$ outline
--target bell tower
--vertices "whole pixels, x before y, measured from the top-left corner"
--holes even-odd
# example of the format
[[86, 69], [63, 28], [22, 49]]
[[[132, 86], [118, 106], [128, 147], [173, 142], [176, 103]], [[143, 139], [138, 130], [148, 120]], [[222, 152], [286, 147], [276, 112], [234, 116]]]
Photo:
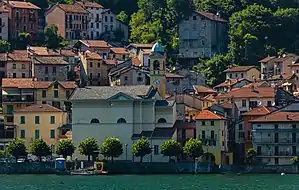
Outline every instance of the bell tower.
[[165, 99], [166, 91], [166, 78], [165, 74], [166, 68], [166, 58], [165, 54], [164, 49], [161, 44], [157, 43], [156, 42], [152, 48], [150, 56], [149, 54], [150, 60], [150, 84], [157, 89], [162, 99]]

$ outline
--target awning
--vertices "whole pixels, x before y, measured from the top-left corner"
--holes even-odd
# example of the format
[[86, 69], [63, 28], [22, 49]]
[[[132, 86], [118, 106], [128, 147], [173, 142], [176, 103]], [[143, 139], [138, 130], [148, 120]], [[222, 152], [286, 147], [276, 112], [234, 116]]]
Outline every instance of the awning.
[[18, 90], [2, 90], [2, 95], [20, 95], [20, 91]]

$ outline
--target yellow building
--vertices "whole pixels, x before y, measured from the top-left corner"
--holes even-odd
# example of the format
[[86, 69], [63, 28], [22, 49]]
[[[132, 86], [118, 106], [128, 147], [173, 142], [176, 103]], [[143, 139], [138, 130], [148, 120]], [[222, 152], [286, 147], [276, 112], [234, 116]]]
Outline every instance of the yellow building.
[[58, 139], [59, 135], [59, 128], [66, 123], [66, 113], [61, 110], [47, 104], [35, 104], [24, 108], [14, 111], [14, 124], [16, 127], [17, 134], [16, 136], [24, 140], [26, 145], [29, 145], [32, 140], [36, 139], [42, 139], [49, 145], [54, 145]]
[[209, 161], [218, 165], [223, 164], [233, 164], [233, 154], [228, 151], [228, 137], [227, 122], [226, 118], [212, 111], [208, 110], [203, 110], [197, 113], [196, 120], [196, 135], [203, 143], [203, 148], [205, 153], [214, 155], [207, 159], [202, 157], [203, 160]]

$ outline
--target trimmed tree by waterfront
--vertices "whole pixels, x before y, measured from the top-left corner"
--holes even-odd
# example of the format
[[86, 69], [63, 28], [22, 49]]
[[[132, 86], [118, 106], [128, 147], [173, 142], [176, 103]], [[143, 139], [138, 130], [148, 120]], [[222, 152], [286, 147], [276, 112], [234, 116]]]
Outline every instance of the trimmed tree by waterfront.
[[65, 140], [60, 140], [57, 145], [56, 148], [56, 154], [61, 155], [65, 158], [67, 158], [67, 156], [73, 157], [72, 156], [76, 148], [72, 140], [68, 139]]
[[190, 138], [186, 143], [183, 149], [184, 154], [185, 154], [189, 157], [193, 158], [194, 160], [199, 157], [203, 155], [203, 153], [202, 142], [200, 140], [192, 138]]
[[132, 146], [132, 152], [134, 156], [139, 157], [140, 157], [140, 162], [144, 161], [143, 160], [143, 157], [151, 153], [152, 151], [152, 149], [150, 145], [150, 141], [146, 138], [144, 137], [142, 137], [136, 141]]
[[115, 157], [119, 157], [123, 152], [123, 147], [120, 141], [120, 139], [112, 137], [108, 137], [103, 143], [100, 147], [101, 154], [105, 156], [106, 157], [111, 157], [112, 163], [113, 163], [114, 156]]
[[42, 161], [42, 156], [47, 156], [51, 155], [51, 149], [46, 143], [43, 139], [37, 139], [33, 141], [32, 141], [29, 147], [29, 149], [31, 153], [39, 158], [40, 162]]
[[19, 157], [23, 156], [27, 156], [26, 146], [25, 145], [23, 141], [17, 138], [13, 140], [14, 141], [9, 142], [7, 147], [6, 148], [6, 152], [11, 155], [15, 157], [17, 161]]
[[95, 138], [91, 137], [89, 137], [84, 140], [85, 141], [80, 142], [78, 147], [79, 149], [80, 154], [87, 156], [88, 156], [88, 161], [90, 161], [90, 156], [94, 155], [94, 152], [99, 150], [99, 147]]
[[252, 148], [248, 150], [247, 153], [245, 160], [246, 159], [245, 161], [247, 165], [252, 165], [254, 162], [256, 158], [257, 154], [257, 152]]
[[170, 161], [172, 156], [176, 156], [177, 157], [181, 152], [182, 151], [180, 143], [179, 143], [175, 140], [169, 140], [165, 142], [161, 145], [161, 154], [163, 154], [165, 156], [169, 156], [169, 161]]

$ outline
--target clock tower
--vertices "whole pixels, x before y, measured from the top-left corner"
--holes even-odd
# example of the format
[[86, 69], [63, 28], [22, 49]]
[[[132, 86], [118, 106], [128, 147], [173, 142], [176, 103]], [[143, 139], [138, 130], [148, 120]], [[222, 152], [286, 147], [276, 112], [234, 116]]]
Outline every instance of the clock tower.
[[166, 58], [165, 54], [164, 49], [161, 44], [157, 43], [156, 42], [152, 48], [150, 56], [149, 54], [150, 60], [150, 84], [157, 89], [162, 99], [165, 99], [166, 91], [166, 78], [165, 74], [166, 66]]

